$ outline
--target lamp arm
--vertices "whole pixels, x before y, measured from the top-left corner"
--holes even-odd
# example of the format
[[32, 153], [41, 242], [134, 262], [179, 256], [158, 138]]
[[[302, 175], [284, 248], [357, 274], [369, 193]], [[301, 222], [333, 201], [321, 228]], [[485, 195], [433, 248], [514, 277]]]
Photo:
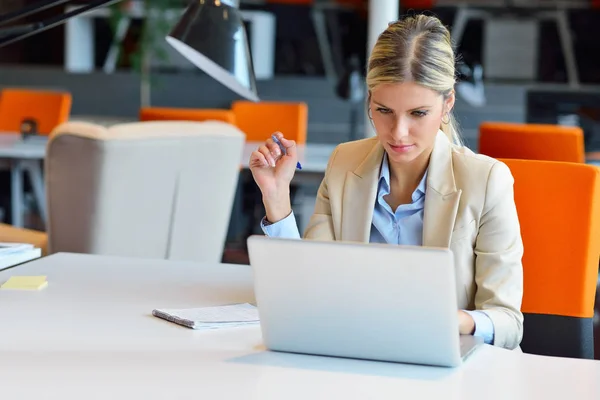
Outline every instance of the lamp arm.
[[24, 18], [28, 16], [45, 10], [62, 4], [67, 3], [72, 0], [43, 0], [37, 2], [33, 4], [28, 5], [16, 11], [11, 12], [0, 16], [0, 26], [4, 25], [17, 19]]
[[[57, 26], [76, 16], [100, 7], [107, 6], [120, 2], [122, 0], [95, 0], [88, 4], [69, 12], [42, 21], [29, 24], [0, 29], [0, 47], [2, 47]], [[67, 3], [72, 0], [44, 0], [25, 7], [17, 11], [0, 16], [0, 26], [17, 19], [22, 18], [52, 7]]]
[[18, 25], [0, 29], [0, 40], [6, 37], [10, 37], [20, 35], [31, 32], [39, 28], [40, 24], [38, 23], [29, 23], [31, 24]]

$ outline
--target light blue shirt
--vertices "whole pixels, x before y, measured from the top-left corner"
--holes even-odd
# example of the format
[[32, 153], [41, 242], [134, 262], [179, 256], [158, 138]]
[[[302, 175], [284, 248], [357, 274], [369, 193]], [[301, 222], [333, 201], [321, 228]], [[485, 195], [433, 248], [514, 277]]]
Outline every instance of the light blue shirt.
[[[400, 204], [394, 212], [384, 197], [390, 194], [390, 170], [387, 155], [384, 155], [378, 185], [377, 200], [374, 209], [369, 242], [374, 243], [380, 243], [422, 246], [423, 228], [423, 216], [426, 193], [427, 171], [425, 173], [418, 186], [412, 194], [410, 204]], [[289, 216], [273, 224], [267, 224], [265, 220], [261, 223], [262, 230], [267, 236], [283, 238], [299, 239], [300, 236], [293, 211]], [[474, 335], [483, 338], [485, 343], [492, 344], [494, 339], [494, 327], [490, 318], [482, 311], [465, 311], [474, 319], [476, 328]]]
[[400, 204], [394, 212], [389, 204], [385, 201], [385, 196], [389, 195], [391, 190], [390, 181], [390, 173], [388, 160], [386, 153], [383, 160], [378, 185], [378, 189], [377, 200], [375, 204], [371, 228], [370, 242], [375, 243], [383, 243], [421, 246], [423, 233], [423, 212], [424, 208], [427, 177], [427, 170], [425, 173], [418, 186], [411, 196], [412, 202], [409, 204]]

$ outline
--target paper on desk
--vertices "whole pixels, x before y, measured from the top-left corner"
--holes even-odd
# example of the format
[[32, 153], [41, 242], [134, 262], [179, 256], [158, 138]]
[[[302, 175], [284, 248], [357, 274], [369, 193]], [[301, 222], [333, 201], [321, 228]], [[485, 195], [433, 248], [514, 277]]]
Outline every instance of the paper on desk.
[[21, 243], [14, 243], [0, 242], [0, 256], [4, 256], [10, 254], [18, 253], [31, 250], [35, 247], [31, 244]]
[[231, 305], [199, 308], [183, 309], [157, 309], [153, 310], [152, 314], [157, 317], [194, 329], [215, 329], [236, 327], [240, 326], [255, 325], [259, 323], [259, 318], [257, 308], [250, 304], [245, 303]]
[[3, 289], [9, 289], [32, 290], [39, 290], [47, 286], [48, 284], [46, 276], [11, 276], [0, 288]]

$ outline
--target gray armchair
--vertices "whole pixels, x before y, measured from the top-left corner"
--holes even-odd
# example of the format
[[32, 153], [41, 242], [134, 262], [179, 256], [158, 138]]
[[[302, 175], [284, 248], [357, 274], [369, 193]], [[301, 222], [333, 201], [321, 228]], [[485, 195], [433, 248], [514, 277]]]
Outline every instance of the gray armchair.
[[239, 173], [245, 135], [233, 125], [215, 121], [202, 122], [160, 121], [120, 124], [108, 128], [84, 122], [69, 122], [56, 127], [49, 140], [45, 167], [48, 209], [48, 246], [50, 252], [70, 252], [196, 261], [217, 262], [221, 260]]

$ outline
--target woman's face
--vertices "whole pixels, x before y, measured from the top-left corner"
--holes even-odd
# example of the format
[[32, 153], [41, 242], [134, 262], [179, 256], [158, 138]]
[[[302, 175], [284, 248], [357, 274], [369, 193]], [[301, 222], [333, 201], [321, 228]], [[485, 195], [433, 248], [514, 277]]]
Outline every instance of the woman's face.
[[454, 93], [446, 99], [438, 93], [413, 82], [404, 82], [395, 84], [383, 84], [376, 87], [372, 90], [369, 103], [371, 115], [377, 136], [386, 151], [391, 162], [398, 163], [409, 163], [422, 156], [429, 157], [434, 145], [435, 139], [441, 123], [454, 104]]

